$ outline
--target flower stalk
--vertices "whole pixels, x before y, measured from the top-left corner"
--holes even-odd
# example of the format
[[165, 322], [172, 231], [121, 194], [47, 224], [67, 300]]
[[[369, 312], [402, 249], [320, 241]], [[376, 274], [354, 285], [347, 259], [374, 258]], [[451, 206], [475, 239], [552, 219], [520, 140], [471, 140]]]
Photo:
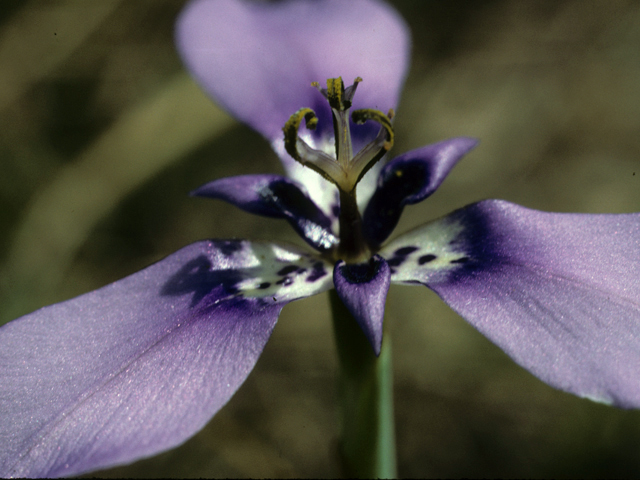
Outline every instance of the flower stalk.
[[344, 474], [349, 477], [368, 478], [393, 478], [397, 477], [393, 399], [393, 385], [390, 335], [386, 332], [380, 355], [376, 356], [362, 330], [338, 296], [334, 289], [329, 292], [331, 305], [335, 338], [339, 362], [338, 387], [338, 399], [340, 426], [339, 450]]
[[362, 233], [362, 219], [357, 204], [355, 190], [348, 192], [339, 189], [340, 201], [340, 214], [339, 218], [341, 235], [338, 251], [338, 256], [348, 262], [353, 262], [366, 261], [370, 256], [370, 252], [367, 251], [365, 240]]

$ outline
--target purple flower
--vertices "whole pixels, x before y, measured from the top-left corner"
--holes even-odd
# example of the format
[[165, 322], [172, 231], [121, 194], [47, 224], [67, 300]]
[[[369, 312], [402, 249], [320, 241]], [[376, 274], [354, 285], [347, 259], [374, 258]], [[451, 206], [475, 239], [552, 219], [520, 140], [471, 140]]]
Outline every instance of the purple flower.
[[[129, 462], [177, 446], [198, 431], [229, 399], [252, 370], [285, 303], [334, 288], [359, 323], [376, 352], [380, 350], [385, 297], [390, 283], [424, 284], [528, 370], [552, 386], [588, 398], [628, 408], [640, 407], [640, 214], [598, 215], [543, 213], [498, 200], [478, 202], [388, 241], [405, 205], [418, 203], [433, 193], [460, 158], [477, 144], [472, 138], [453, 138], [380, 162], [394, 141], [391, 121], [407, 66], [409, 41], [405, 23], [388, 6], [372, 1], [281, 3], [270, 5], [218, 0], [192, 2], [178, 20], [177, 44], [189, 69], [207, 91], [232, 114], [264, 135], [282, 159], [288, 176], [254, 175], [216, 180], [193, 193], [225, 200], [249, 212], [286, 219], [313, 249], [242, 240], [200, 241], [129, 277], [74, 299], [38, 310], [0, 328], [0, 476], [52, 476], [71, 475]], [[328, 80], [327, 88], [312, 88], [310, 83]], [[344, 89], [340, 77], [356, 83]]]

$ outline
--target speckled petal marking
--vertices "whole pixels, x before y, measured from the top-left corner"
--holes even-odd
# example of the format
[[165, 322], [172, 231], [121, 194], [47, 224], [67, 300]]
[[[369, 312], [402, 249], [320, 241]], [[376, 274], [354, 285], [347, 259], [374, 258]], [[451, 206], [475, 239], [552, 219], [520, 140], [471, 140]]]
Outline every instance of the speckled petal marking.
[[385, 246], [379, 253], [387, 262], [391, 269], [391, 283], [413, 284], [417, 283], [427, 285], [434, 282], [443, 280], [466, 264], [473, 261], [463, 238], [464, 226], [459, 220], [446, 217], [427, 224], [400, 236]]
[[392, 276], [393, 282], [426, 284], [464, 318], [500, 347], [518, 363], [552, 386], [592, 400], [627, 408], [640, 408], [640, 242], [640, 214], [598, 215], [549, 213], [532, 210], [502, 201], [490, 200], [468, 206], [399, 238], [385, 249], [385, 256], [396, 271]]
[[377, 187], [370, 200], [364, 212], [363, 220], [364, 224], [364, 234], [369, 244], [374, 247], [378, 246], [386, 240], [395, 228], [406, 205], [415, 204], [429, 197], [441, 184], [452, 169], [461, 158], [478, 144], [478, 140], [467, 137], [457, 137], [426, 146], [403, 154], [387, 163], [381, 170], [377, 180]]
[[130, 462], [177, 446], [201, 429], [238, 389], [255, 364], [272, 331], [280, 311], [287, 302], [332, 288], [331, 266], [293, 247], [243, 241], [204, 241], [189, 246], [135, 274], [85, 295], [35, 311], [0, 328], [0, 433], [0, 476], [43, 477], [68, 476]]

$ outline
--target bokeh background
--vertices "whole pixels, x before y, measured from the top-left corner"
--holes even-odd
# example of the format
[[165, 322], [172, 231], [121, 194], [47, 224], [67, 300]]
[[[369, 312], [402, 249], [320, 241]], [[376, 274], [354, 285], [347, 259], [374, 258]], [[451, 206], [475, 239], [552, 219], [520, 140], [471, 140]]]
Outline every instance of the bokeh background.
[[[0, 324], [46, 304], [75, 296], [125, 276], [200, 238], [278, 239], [301, 244], [285, 222], [254, 217], [217, 201], [189, 198], [186, 193], [208, 180], [238, 174], [282, 171], [277, 159], [263, 139], [219, 110], [187, 76], [173, 47], [173, 23], [184, 2], [180, 0], [2, 0], [0, 7]], [[456, 135], [480, 137], [481, 145], [461, 162], [440, 189], [425, 203], [407, 209], [399, 227], [400, 232], [483, 198], [501, 198], [543, 211], [616, 213], [640, 211], [640, 3], [636, 1], [433, 1], [392, 1], [408, 21], [414, 36], [413, 62], [396, 119], [396, 153]], [[399, 473], [405, 477], [636, 477], [640, 475], [640, 412], [615, 410], [553, 390], [520, 368], [424, 287], [391, 287], [386, 319], [393, 337]], [[289, 304], [253, 373], [225, 408], [199, 434], [179, 448], [143, 462], [99, 473], [106, 476], [182, 477], [332, 477], [341, 475], [336, 455], [335, 356], [326, 295]]]

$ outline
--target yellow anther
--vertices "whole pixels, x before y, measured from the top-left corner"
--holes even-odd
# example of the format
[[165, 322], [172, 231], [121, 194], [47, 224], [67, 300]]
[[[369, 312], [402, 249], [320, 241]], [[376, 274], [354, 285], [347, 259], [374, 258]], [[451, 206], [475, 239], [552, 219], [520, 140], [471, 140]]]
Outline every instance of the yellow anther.
[[369, 120], [372, 120], [380, 124], [386, 130], [387, 136], [383, 146], [383, 148], [388, 152], [392, 147], [394, 143], [394, 131], [390, 120], [394, 114], [393, 110], [390, 110], [388, 116], [378, 110], [372, 109], [360, 109], [362, 110], [357, 110], [352, 113], [352, 118], [355, 123], [362, 124]]
[[297, 148], [298, 132], [300, 125], [304, 118], [307, 129], [313, 130], [316, 128], [318, 121], [316, 114], [311, 108], [301, 108], [290, 117], [283, 128], [284, 136], [284, 143], [286, 151], [295, 159], [300, 162], [301, 158]]
[[345, 91], [343, 82], [341, 77], [333, 78], [327, 79], [327, 98], [331, 107], [341, 111], [346, 109], [343, 100]]

